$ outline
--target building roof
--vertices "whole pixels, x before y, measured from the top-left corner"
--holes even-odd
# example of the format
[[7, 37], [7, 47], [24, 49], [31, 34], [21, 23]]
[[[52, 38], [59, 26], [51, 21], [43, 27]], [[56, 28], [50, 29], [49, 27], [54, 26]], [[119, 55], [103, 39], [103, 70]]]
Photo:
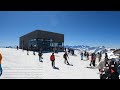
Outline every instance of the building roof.
[[54, 32], [43, 30], [35, 30], [33, 31], [28, 33], [20, 37], [23, 37], [32, 33], [39, 32], [44, 32], [49, 33], [58, 34], [65, 35], [63, 34]]
[[43, 38], [48, 39], [53, 38], [55, 40], [53, 41], [64, 42], [64, 34], [62, 34], [54, 32], [46, 31], [40, 30], [36, 30], [34, 31], [33, 31], [27, 34], [20, 37], [20, 39], [22, 39], [26, 38], [27, 40], [33, 38]]

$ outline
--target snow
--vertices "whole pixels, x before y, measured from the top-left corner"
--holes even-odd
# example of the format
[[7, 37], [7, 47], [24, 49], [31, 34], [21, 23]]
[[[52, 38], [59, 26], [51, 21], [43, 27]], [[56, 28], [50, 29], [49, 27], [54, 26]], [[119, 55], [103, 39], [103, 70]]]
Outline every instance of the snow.
[[[27, 51], [22, 51], [21, 49], [17, 50], [13, 48], [0, 48], [0, 52], [1, 52], [3, 56], [2, 65], [3, 69], [3, 73], [0, 79], [99, 79], [98, 69], [96, 67], [95, 69], [87, 68], [85, 67], [88, 67], [90, 63], [90, 61], [85, 58], [83, 59], [85, 60], [81, 60], [80, 55], [77, 50], [76, 53], [75, 51], [76, 56], [73, 56], [69, 55], [69, 62], [74, 65], [72, 66], [71, 66], [64, 64], [64, 61], [63, 56], [64, 52], [59, 52], [57, 55], [55, 52], [55, 59], [56, 57], [55, 66], [59, 68], [61, 70], [53, 69], [51, 65], [51, 60], [50, 62], [49, 58], [51, 54], [52, 53], [43, 53], [43, 63], [41, 62], [39, 62], [38, 54], [36, 52], [36, 55], [33, 55], [33, 52], [29, 52], [29, 55], [27, 55]], [[96, 63], [98, 66], [98, 61]]]

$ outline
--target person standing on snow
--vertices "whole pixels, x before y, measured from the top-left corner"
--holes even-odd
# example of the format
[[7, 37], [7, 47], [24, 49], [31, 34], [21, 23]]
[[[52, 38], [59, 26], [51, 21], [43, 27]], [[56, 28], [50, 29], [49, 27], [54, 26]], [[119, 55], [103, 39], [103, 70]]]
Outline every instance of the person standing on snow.
[[105, 62], [107, 62], [109, 60], [108, 57], [107, 53], [105, 53]]
[[66, 52], [66, 48], [64, 48], [65, 53]]
[[86, 57], [87, 52], [85, 50], [84, 55]]
[[98, 60], [100, 63], [101, 60], [102, 54], [98, 52]]
[[17, 47], [17, 51], [19, 49], [18, 45]]
[[52, 67], [55, 68], [55, 56], [53, 52], [52, 55], [51, 54], [50, 59], [52, 63]]
[[2, 65], [1, 67], [2, 61], [2, 56], [0, 52], [0, 77], [2, 74]]
[[68, 66], [69, 64], [69, 63], [67, 59], [68, 57], [69, 59], [67, 52], [65, 52], [65, 54], [63, 56], [64, 60], [65, 59], [64, 63], [66, 64], [66, 61]]
[[83, 60], [83, 52], [81, 52], [81, 60]]
[[87, 51], [86, 57], [87, 55], [87, 60], [89, 60], [89, 53]]
[[95, 53], [92, 53], [91, 58], [90, 67], [91, 65], [92, 64], [95, 68], [95, 63], [96, 57]]
[[38, 54], [40, 63], [41, 62], [43, 62], [42, 59], [43, 59], [42, 56], [43, 55], [41, 50], [40, 52], [39, 50]]
[[27, 55], [29, 55], [29, 48], [27, 48]]

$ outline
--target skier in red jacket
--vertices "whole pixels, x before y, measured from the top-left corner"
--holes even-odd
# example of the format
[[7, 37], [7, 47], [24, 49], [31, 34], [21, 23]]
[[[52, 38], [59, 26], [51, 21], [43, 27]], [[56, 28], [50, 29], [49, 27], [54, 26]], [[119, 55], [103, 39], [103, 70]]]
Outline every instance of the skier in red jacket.
[[51, 56], [50, 57], [51, 62], [52, 60], [52, 67], [55, 68], [55, 57], [53, 52]]

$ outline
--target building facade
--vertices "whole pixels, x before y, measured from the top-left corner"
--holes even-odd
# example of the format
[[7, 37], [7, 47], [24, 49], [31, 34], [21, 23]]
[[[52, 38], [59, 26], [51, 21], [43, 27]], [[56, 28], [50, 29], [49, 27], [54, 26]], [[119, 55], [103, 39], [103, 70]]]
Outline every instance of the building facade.
[[20, 49], [24, 49], [24, 50], [28, 49], [32, 51], [34, 50], [39, 51], [37, 50], [48, 51], [54, 51], [52, 50], [64, 51], [64, 34], [62, 34], [51, 32], [40, 30], [36, 30], [34, 31], [29, 33], [25, 35], [20, 37], [19, 44]]

